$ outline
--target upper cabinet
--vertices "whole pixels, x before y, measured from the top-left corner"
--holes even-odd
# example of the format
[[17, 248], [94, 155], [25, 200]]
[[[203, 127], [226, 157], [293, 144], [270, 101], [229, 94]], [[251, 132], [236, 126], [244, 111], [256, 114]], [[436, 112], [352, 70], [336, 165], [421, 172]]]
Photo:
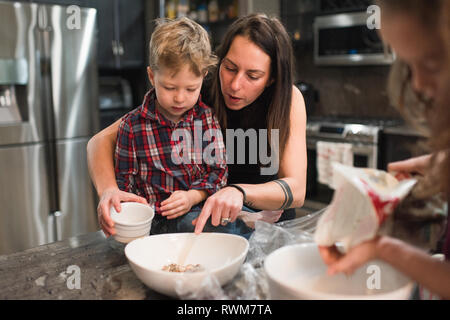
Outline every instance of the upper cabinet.
[[[64, 6], [77, 5], [81, 7], [87, 7], [87, 0], [31, 0], [33, 1], [28, 1], [30, 2], [40, 4], [51, 4], [60, 5]], [[18, 1], [16, 0], [5, 0], [8, 1]]]
[[[98, 46], [98, 68], [106, 70], [116, 70], [136, 68], [141, 68], [145, 66], [145, 55], [146, 41], [145, 32], [146, 28], [145, 23], [145, 4], [146, 0], [32, 0], [31, 2], [42, 4], [54, 4], [67, 6], [72, 5], [83, 7], [97, 8]], [[152, 2], [155, 0], [147, 0]]]
[[371, 5], [375, 2], [372, 0], [319, 0], [319, 12], [324, 15], [329, 14], [333, 14], [345, 12], [364, 11]]
[[314, 0], [293, 1], [291, 0], [281, 0], [280, 3], [281, 19], [292, 40], [294, 45], [309, 44], [313, 42], [313, 24], [314, 18], [319, 11], [320, 1]]
[[203, 26], [207, 30], [210, 35], [214, 50], [221, 43], [228, 28], [237, 18], [252, 13], [265, 13], [269, 16], [279, 16], [280, 6], [278, 0], [188, 0], [160, 0], [159, 16], [173, 19], [182, 16], [186, 16], [194, 20]]
[[119, 35], [117, 39], [120, 45], [119, 48], [119, 66], [126, 68], [141, 67], [145, 65], [145, 49], [147, 45], [145, 38], [144, 1], [140, 0], [135, 0], [131, 1], [127, 0], [115, 0], [119, 2], [119, 13], [118, 18], [119, 22], [118, 33]]
[[371, 0], [303, 0], [299, 1], [285, 0], [280, 0], [280, 17], [292, 39], [295, 46], [310, 45], [313, 41], [313, 25], [315, 17], [319, 16], [349, 12], [357, 12], [366, 11], [369, 6], [375, 1]]
[[220, 43], [227, 28], [238, 16], [239, 2], [238, 0], [162, 0], [159, 15], [171, 19], [183, 16], [186, 16], [202, 25], [207, 30], [210, 35], [214, 49]]
[[129, 1], [125, 0], [90, 0], [87, 5], [97, 9], [98, 15], [97, 19], [98, 29], [98, 65], [100, 69], [118, 69], [139, 68], [145, 66], [145, 61], [144, 57], [145, 51], [145, 30], [144, 7], [144, 0], [138, 0]]

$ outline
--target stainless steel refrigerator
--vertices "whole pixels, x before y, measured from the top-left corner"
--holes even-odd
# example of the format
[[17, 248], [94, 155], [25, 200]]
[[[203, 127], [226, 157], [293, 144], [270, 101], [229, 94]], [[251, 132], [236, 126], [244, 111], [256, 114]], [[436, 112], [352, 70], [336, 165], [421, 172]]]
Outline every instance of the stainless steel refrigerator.
[[86, 160], [86, 146], [89, 139], [98, 129], [98, 87], [96, 57], [96, 9], [0, 1], [0, 254], [10, 253], [93, 231], [98, 230], [96, 215], [96, 195], [89, 178]]

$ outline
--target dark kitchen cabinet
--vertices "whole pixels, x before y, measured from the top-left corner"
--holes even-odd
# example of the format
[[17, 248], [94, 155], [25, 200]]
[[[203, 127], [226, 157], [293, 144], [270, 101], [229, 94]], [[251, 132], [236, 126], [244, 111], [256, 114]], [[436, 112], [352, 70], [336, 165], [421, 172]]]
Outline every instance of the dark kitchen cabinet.
[[313, 26], [314, 18], [319, 11], [319, 3], [315, 0], [294, 1], [288, 0], [280, 0], [280, 7], [281, 11], [280, 18], [290, 36], [294, 46], [303, 44], [313, 43]]
[[[42, 4], [51, 4], [65, 6], [76, 5], [82, 7], [90, 7], [85, 3], [89, 2], [86, 0], [33, 0], [28, 2]], [[10, 0], [13, 1], [18, 1], [16, 0]]]
[[144, 57], [146, 44], [145, 39], [144, 1], [138, 0], [128, 1], [130, 0], [119, 0], [119, 13], [118, 17], [119, 21], [119, 26], [118, 30], [119, 34], [119, 40], [123, 45], [123, 52], [121, 55], [121, 63], [123, 67], [142, 67], [145, 63], [145, 59]]
[[98, 65], [100, 69], [124, 69], [145, 67], [145, 48], [146, 44], [145, 35], [145, 17], [144, 19], [145, 0], [59, 0], [33, 0], [29, 2], [41, 4], [54, 4], [66, 6], [75, 5], [82, 7], [89, 7], [97, 9], [98, 45]]
[[145, 30], [144, 7], [144, 0], [138, 0], [129, 1], [125, 0], [92, 0], [88, 2], [88, 6], [96, 8], [98, 12], [97, 22], [98, 26], [98, 65], [100, 69], [118, 69], [139, 68], [145, 65], [144, 57], [145, 51]]
[[373, 4], [374, 0], [321, 0], [317, 2], [319, 2], [320, 9], [320, 14], [326, 15], [327, 14], [332, 14], [354, 12], [366, 11], [369, 6]]

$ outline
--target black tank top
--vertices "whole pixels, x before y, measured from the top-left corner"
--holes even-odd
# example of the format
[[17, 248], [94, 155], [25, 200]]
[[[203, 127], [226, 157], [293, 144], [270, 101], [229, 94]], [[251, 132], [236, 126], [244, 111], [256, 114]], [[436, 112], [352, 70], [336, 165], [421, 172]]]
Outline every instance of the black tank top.
[[[245, 132], [250, 129], [256, 130], [257, 143], [256, 147], [257, 163], [250, 161], [250, 138], [245, 138], [245, 163], [238, 163], [237, 140], [236, 136], [234, 140], [234, 163], [228, 163], [228, 184], [261, 184], [278, 179], [278, 174], [268, 175], [261, 174], [261, 166], [259, 163], [259, 129], [267, 129], [267, 118], [271, 94], [269, 87], [251, 104], [240, 110], [232, 110], [227, 108], [227, 129], [232, 129], [234, 130], [241, 129]], [[202, 99], [208, 106], [212, 106], [212, 102], [209, 95], [210, 81], [205, 80], [202, 89]], [[281, 221], [295, 218], [295, 209], [286, 209], [280, 219]], [[231, 144], [226, 142], [226, 132], [223, 132], [226, 148]]]
[[[271, 181], [277, 179], [277, 174], [271, 175], [265, 175], [261, 174], [261, 166], [259, 162], [259, 156], [260, 138], [259, 129], [267, 129], [267, 119], [269, 104], [269, 94], [266, 89], [259, 98], [250, 105], [240, 110], [235, 111], [227, 108], [227, 129], [236, 130], [241, 129], [248, 134], [254, 134], [257, 140], [252, 140], [247, 136], [245, 140], [245, 162], [238, 162], [238, 138], [234, 136], [234, 162], [228, 164], [229, 175], [228, 182], [230, 184], [236, 183], [259, 184]], [[251, 149], [256, 150], [256, 155], [252, 159], [250, 156]], [[227, 140], [226, 133], [224, 137], [227, 146], [231, 145]], [[249, 147], [256, 142], [256, 146]]]
[[[259, 163], [259, 129], [267, 129], [267, 118], [271, 93], [270, 89], [266, 89], [253, 103], [240, 110], [236, 111], [226, 108], [227, 120], [227, 129], [237, 130], [240, 129], [247, 133], [249, 129], [255, 129], [257, 139], [256, 154], [258, 155], [256, 164], [250, 158], [250, 138], [245, 138], [245, 163], [238, 162], [237, 141], [237, 136], [234, 140], [234, 163], [228, 162], [228, 184], [235, 184], [239, 183], [248, 184], [259, 184], [268, 182], [277, 179], [277, 175], [261, 175], [261, 167]], [[203, 102], [212, 108], [212, 101], [210, 93], [210, 89], [212, 82], [212, 78], [209, 73], [203, 84], [201, 92]], [[223, 134], [226, 146], [231, 146], [227, 141], [226, 133], [223, 129]]]

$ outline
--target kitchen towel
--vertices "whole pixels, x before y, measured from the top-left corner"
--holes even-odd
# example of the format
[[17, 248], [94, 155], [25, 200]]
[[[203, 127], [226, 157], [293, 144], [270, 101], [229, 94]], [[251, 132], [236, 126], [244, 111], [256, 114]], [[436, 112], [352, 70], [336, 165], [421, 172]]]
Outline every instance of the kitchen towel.
[[333, 170], [332, 163], [335, 162], [345, 165], [349, 166], [353, 166], [353, 155], [352, 144], [348, 143], [338, 143], [332, 142], [318, 141], [316, 146], [317, 154], [317, 163], [316, 163], [318, 174], [318, 182], [329, 186], [334, 189], [333, 184]]

